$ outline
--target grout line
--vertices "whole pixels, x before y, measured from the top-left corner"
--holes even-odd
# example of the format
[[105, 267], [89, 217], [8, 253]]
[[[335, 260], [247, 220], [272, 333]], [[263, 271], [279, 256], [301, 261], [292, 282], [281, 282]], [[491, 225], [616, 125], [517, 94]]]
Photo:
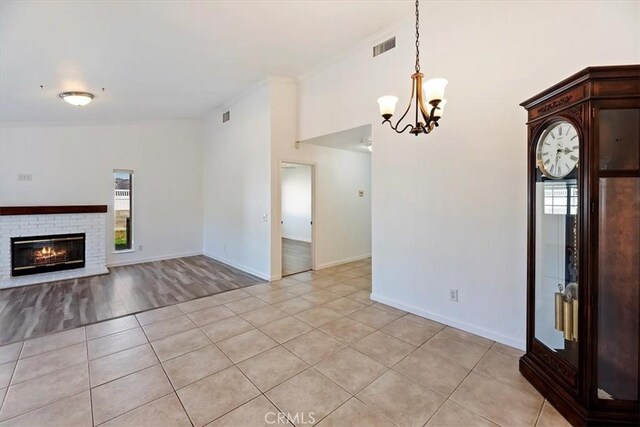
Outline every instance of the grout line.
[[[133, 329], [135, 329], [139, 327], [141, 328], [141, 326], [135, 326], [133, 327], [108, 333], [104, 335], [97, 337], [89, 339], [86, 340], [88, 341], [93, 341], [124, 332], [129, 331]], [[130, 315], [133, 316], [135, 319], [135, 315]], [[117, 320], [115, 319], [109, 319], [112, 320]]]
[[[192, 426], [195, 425], [178, 394], [176, 389], [173, 383], [169, 377], [168, 373], [167, 373], [162, 361], [160, 361], [160, 358], [155, 349], [151, 344], [147, 335], [143, 328], [142, 330], [147, 340], [149, 345], [154, 353], [157, 360], [171, 388], [182, 408]], [[195, 351], [197, 350], [192, 350]]]
[[357, 397], [359, 396], [354, 395], [354, 398], [359, 402], [372, 411], [391, 423], [396, 426], [398, 426], [398, 425], [395, 420], [390, 419], [387, 415], [382, 413], [379, 409], [372, 407], [368, 404], [359, 398]]
[[[48, 403], [42, 406], [37, 407], [21, 413], [10, 418], [5, 419], [0, 422], [0, 424], [4, 424], [11, 420], [13, 420], [17, 418], [38, 410], [51, 406], [63, 400], [70, 399], [75, 397], [81, 394], [88, 392], [90, 390], [83, 390], [79, 392], [59, 399]], [[73, 365], [76, 366], [78, 365]]]
[[[173, 389], [172, 391], [162, 396], [156, 398], [152, 400], [134, 408], [122, 413], [122, 414], [117, 415], [117, 416], [105, 421], [98, 425], [103, 425], [109, 422], [121, 417], [145, 406], [152, 403], [164, 398], [172, 394], [175, 394], [178, 401], [181, 405], [182, 407], [182, 403], [178, 397], [176, 392]], [[185, 414], [189, 420], [189, 422], [191, 422], [190, 417], [189, 419], [188, 414], [185, 409]], [[98, 426], [94, 424], [95, 427], [97, 427]], [[190, 424], [193, 426], [193, 423]]]
[[[37, 407], [33, 408], [14, 416], [14, 417], [8, 418], [12, 419], [17, 417], [34, 411], [40, 409], [58, 402], [65, 399], [75, 396], [89, 390], [83, 390], [79, 392], [72, 395], [66, 396]], [[56, 371], [45, 374], [17, 384], [18, 385], [23, 384], [29, 381], [34, 381], [38, 379], [42, 378], [46, 376], [52, 375], [64, 369], [68, 369], [82, 365], [88, 362], [82, 362], [77, 364], [65, 367]], [[8, 395], [10, 387], [14, 387], [11, 385], [7, 387], [6, 395]], [[2, 420], [2, 423], [6, 422], [8, 419], [7, 420]], [[87, 367], [87, 375], [88, 373], [88, 365]], [[90, 389], [90, 385], [88, 384], [88, 385]]]
[[[231, 361], [233, 365], [237, 369], [244, 375], [247, 380], [251, 382], [261, 394], [263, 396], [277, 409], [282, 413], [282, 409], [281, 409], [270, 399], [268, 397], [265, 393], [273, 389], [288, 381], [300, 374], [309, 370], [310, 369], [314, 369], [314, 371], [318, 373], [332, 383], [337, 385], [339, 387], [344, 390], [339, 384], [337, 384], [323, 374], [315, 368], [315, 365], [310, 365], [305, 361], [301, 359], [308, 367], [305, 370], [301, 372], [296, 374], [290, 378], [287, 379], [275, 385], [265, 392], [262, 392], [244, 372], [238, 366], [235, 362]], [[278, 343], [277, 347], [273, 347], [255, 355], [251, 356], [251, 357], [237, 363], [241, 363], [245, 361], [258, 356], [266, 352], [275, 348], [281, 347], [286, 351], [291, 352], [283, 345], [284, 343]], [[285, 343], [300, 337], [317, 330], [319, 330], [319, 327], [323, 326], [324, 324], [317, 327], [310, 325], [313, 329], [305, 334], [300, 335], [297, 337], [292, 338], [292, 339], [285, 342]], [[257, 397], [253, 399], [252, 399], [247, 402], [245, 402], [241, 405], [224, 414], [217, 418], [215, 419], [218, 419], [222, 417], [231, 412], [239, 407], [244, 405], [249, 402], [257, 398]], [[351, 394], [349, 391], [345, 390], [345, 391], [350, 397], [342, 404], [337, 407], [339, 407], [350, 400], [350, 399], [355, 397], [355, 395]], [[299, 319], [292, 314], [286, 313], [287, 312], [284, 313], [288, 315], [287, 317], [292, 317], [301, 321], [303, 319]], [[337, 341], [346, 346], [342, 347], [339, 351], [340, 351], [345, 348], [349, 347], [349, 345], [337, 340]], [[324, 415], [326, 416], [321, 419], [324, 419], [334, 412], [337, 408], [336, 408], [332, 411], [328, 413], [330, 414]], [[255, 326], [256, 325], [252, 325], [255, 329], [260, 330], [262, 330], [260, 328]], [[346, 316], [342, 315], [338, 320], [345, 318]], [[266, 303], [271, 307], [275, 308], [277, 307], [273, 307], [271, 303]], [[291, 299], [299, 297], [301, 295], [296, 295]], [[323, 304], [316, 304], [315, 308], [320, 306]], [[323, 360], [327, 359], [337, 352], [336, 352], [324, 359]], [[298, 356], [292, 353], [293, 355], [299, 359]], [[289, 420], [293, 425], [293, 421], [290, 419]], [[303, 323], [307, 324], [308, 323], [303, 321]], [[340, 298], [342, 296], [336, 295]], [[273, 323], [274, 322], [270, 322], [266, 324]], [[336, 338], [330, 337], [334, 340]], [[221, 350], [223, 354], [225, 352]], [[366, 308], [367, 307], [363, 307], [362, 309]], [[237, 334], [236, 336], [240, 335], [241, 334]], [[233, 337], [229, 337], [228, 339], [232, 338]], [[330, 323], [332, 322], [328, 322], [326, 324]], [[318, 362], [319, 364], [322, 360]], [[322, 421], [320, 420], [315, 420], [318, 421]], [[262, 325], [265, 326], [267, 325]], [[388, 367], [387, 370], [388, 372]]]
[[[437, 409], [439, 410], [447, 401], [451, 400], [454, 403], [468, 410], [486, 420], [494, 424], [497, 424], [480, 414], [470, 408], [468, 408], [452, 399], [451, 398], [462, 384], [472, 373], [476, 373], [474, 370], [481, 361], [486, 355], [490, 349], [489, 347], [483, 354], [465, 376], [458, 384], [445, 400], [442, 405]], [[437, 410], [432, 416], [436, 414]]]
[[[329, 416], [334, 412], [341, 406], [347, 402], [352, 398], [356, 396], [352, 394], [352, 393], [344, 389], [343, 387], [336, 383], [332, 380], [324, 375], [323, 373], [316, 369], [315, 365], [308, 369], [312, 369], [319, 374], [332, 383], [336, 385], [347, 393], [349, 396], [344, 402], [337, 407], [335, 408], [323, 417], [317, 420], [316, 419], [316, 424], [327, 418]], [[302, 372], [306, 372], [308, 370], [306, 370]], [[293, 424], [293, 421], [290, 422]]]
[[[214, 419], [206, 422], [208, 424], [222, 417], [238, 408], [243, 405], [255, 399], [260, 395], [264, 395], [260, 389], [251, 381], [237, 365], [236, 363], [232, 361], [224, 351], [217, 346], [215, 342], [213, 342], [207, 335], [207, 337], [211, 342], [214, 347], [215, 347], [230, 361], [231, 365], [217, 371], [211, 374], [190, 383], [180, 388], [181, 389], [188, 387], [197, 382], [203, 380], [219, 373], [223, 371], [231, 368], [235, 368], [256, 388], [260, 394], [256, 396], [252, 399], [237, 406], [225, 413]], [[174, 390], [174, 392], [178, 398], [179, 401], [191, 423], [195, 425], [193, 420], [191, 418], [177, 392], [178, 391], [169, 379], [171, 386]], [[184, 356], [193, 352], [201, 349], [201, 348], [184, 354], [180, 356]], [[198, 325], [197, 327], [200, 331], [205, 334]], [[164, 371], [164, 367], [161, 363], [163, 369]], [[165, 369], [165, 375], [167, 375]], [[274, 349], [278, 347], [273, 347]], [[225, 319], [220, 319], [223, 320]], [[205, 326], [207, 325], [202, 325]], [[248, 332], [250, 331], [245, 331]], [[233, 335], [236, 336], [238, 335]], [[263, 353], [258, 353], [261, 354]], [[256, 356], [251, 356], [254, 357]], [[171, 360], [173, 359], [168, 359]], [[247, 360], [249, 359], [244, 359]]]
[[[400, 340], [414, 346], [415, 348], [405, 356], [395, 363], [390, 367], [385, 366], [387, 371], [368, 384], [363, 390], [378, 379], [390, 371], [395, 373], [418, 385], [423, 387], [439, 396], [444, 398], [443, 402], [438, 407], [425, 422], [425, 426], [429, 421], [438, 411], [448, 399], [448, 395], [447, 397], [425, 385], [408, 377], [404, 374], [394, 369], [401, 362], [416, 352], [429, 341], [445, 329], [444, 327], [419, 346], [413, 344], [393, 336], [382, 331], [383, 328], [399, 319], [404, 318], [408, 313], [403, 314], [403, 315], [377, 329], [374, 333], [379, 331], [384, 334]], [[397, 424], [384, 414], [380, 412], [375, 408], [373, 408], [364, 402], [358, 399], [364, 405], [369, 408], [394, 424]]]
[[[89, 366], [89, 370], [92, 362], [114, 355], [127, 351], [140, 348], [140, 347], [149, 346], [153, 352], [153, 347], [148, 342], [139, 345], [122, 350], [88, 361]], [[154, 366], [160, 363], [158, 358], [158, 363], [141, 368], [123, 375], [95, 386], [91, 386], [91, 382], [90, 385], [91, 388], [96, 388], [113, 382], [117, 380], [149, 368]]]
[[543, 411], [545, 403], [544, 398], [543, 401], [539, 411], [536, 417], [536, 419], [533, 424], [534, 427], [537, 426]]
[[[21, 360], [20, 357], [24, 348], [24, 342], [23, 342], [19, 353], [14, 365], [3, 397], [2, 402], [0, 402], [0, 415], [4, 406], [4, 402], [5, 402], [10, 390], [9, 390], [12, 384], [16, 369], [17, 369], [19, 361]], [[10, 363], [12, 362], [8, 362], [6, 363]]]
[[[229, 359], [227, 355], [223, 350], [218, 347], [216, 343], [211, 340], [213, 345], [217, 348], [228, 358], [232, 364], [232, 366], [239, 370], [256, 388], [259, 392], [267, 398], [274, 406], [280, 410], [275, 404], [275, 403], [270, 400], [266, 395], [266, 394], [259, 389], [253, 382], [250, 378], [248, 378], [246, 374], [238, 367], [238, 364], [255, 357], [259, 356], [268, 351], [272, 350], [276, 348], [281, 347], [286, 351], [290, 352], [291, 353], [288, 349], [281, 344], [274, 340], [272, 339], [274, 338], [268, 337], [271, 339], [275, 342], [277, 343], [277, 345], [268, 349], [267, 349], [248, 358], [238, 362], [238, 363], [233, 362], [231, 359]], [[322, 373], [318, 371], [318, 370], [314, 368], [314, 365], [310, 365], [305, 361], [301, 359], [300, 360], [307, 365], [307, 368], [303, 371], [299, 373], [298, 373], [292, 377], [285, 380], [280, 383], [277, 384], [270, 388], [267, 392], [278, 386], [283, 383], [305, 371], [313, 368], [314, 370], [322, 375]], [[222, 371], [231, 367], [231, 366], [228, 367], [223, 369], [205, 377], [195, 381], [180, 388], [184, 388], [187, 387], [192, 384], [196, 382], [211, 376], [217, 374], [217, 373]], [[249, 331], [246, 331], [232, 336], [224, 339], [229, 339], [247, 332], [250, 332], [251, 330]], [[259, 328], [252, 324], [252, 325], [254, 328], [252, 330], [257, 330], [263, 333], [265, 333], [259, 329], [261, 328]], [[179, 356], [176, 356], [176, 358], [191, 353], [191, 352], [199, 350], [200, 349], [195, 349], [197, 350], [192, 350], [192, 351]], [[317, 330], [319, 329], [311, 325], [308, 326], [312, 326], [310, 327], [315, 328], [308, 332], [306, 333], [314, 332], [312, 331]], [[237, 408], [233, 408], [233, 409], [217, 418], [215, 419], [217, 419], [238, 408], [236, 407]], [[202, 326], [206, 326], [207, 325], [203, 325], [201, 326], [195, 326], [199, 329], [204, 333], [204, 331], [202, 331]], [[235, 316], [242, 318], [242, 316], [241, 315], [235, 314]], [[171, 385], [177, 393], [177, 390], [173, 386], [172, 382]], [[272, 307], [272, 305], [267, 303], [268, 305], [266, 306]], [[300, 358], [296, 355], [292, 353], [292, 354], [299, 359]], [[239, 407], [247, 403], [248, 402], [244, 402], [242, 405], [238, 406]], [[287, 317], [293, 317], [292, 315], [288, 315]], [[348, 393], [352, 396], [350, 392], [347, 391], [347, 394]], [[297, 337], [293, 338], [292, 339], [292, 340], [296, 338], [299, 338]], [[304, 334], [303, 334], [299, 336], [306, 335]], [[226, 319], [222, 319], [220, 321], [224, 320]], [[215, 323], [217, 322], [213, 322], [211, 323]], [[163, 362], [161, 362], [161, 366]], [[289, 313], [284, 313], [287, 314]], [[283, 319], [278, 319], [281, 320]], [[307, 322], [302, 322], [305, 323]], [[342, 347], [345, 348], [347, 347]], [[172, 359], [167, 359], [170, 360]], [[163, 368], [164, 370], [164, 365]], [[184, 404], [183, 407], [184, 409]], [[186, 413], [186, 408], [185, 411]]]
[[[91, 426], [95, 425], [95, 418], [93, 404], [93, 397], [91, 383], [91, 372], [89, 360], [88, 347], [88, 343], [89, 342], [85, 341], [85, 347], [87, 358], [87, 372], [88, 376], [89, 396], [89, 402], [91, 417]], [[85, 332], [85, 338], [86, 336], [86, 330]]]
[[[373, 411], [394, 424], [390, 419], [357, 398], [357, 394], [359, 393], [391, 370], [391, 368], [354, 348], [352, 345], [370, 336], [379, 331], [383, 333], [379, 328], [375, 328], [365, 324], [373, 329], [373, 332], [360, 339], [354, 343], [347, 344], [327, 334], [328, 336], [344, 345], [345, 346], [325, 358], [312, 365], [312, 368], [331, 382], [347, 392], [350, 396], [347, 400], [330, 412], [319, 421], [323, 420], [330, 416], [334, 412], [353, 398], [355, 398], [368, 408], [373, 410]], [[358, 353], [375, 361], [385, 368], [385, 371], [371, 381], [359, 391], [354, 394], [347, 390], [317, 369], [316, 366], [332, 357], [347, 348], [348, 348]], [[348, 317], [350, 319], [363, 324], [363, 323], [351, 318], [348, 315], [336, 320], [340, 320]], [[369, 305], [353, 312], [352, 314], [370, 307]], [[315, 329], [326, 334], [325, 332], [319, 329], [322, 325]], [[388, 324], [386, 324], [381, 327], [384, 327]]]
[[[165, 397], [170, 395], [176, 391], [172, 391], [170, 392], [150, 401], [131, 409], [124, 412], [118, 415], [108, 419], [99, 424], [96, 425], [94, 420], [94, 427], [98, 426], [103, 425], [124, 415], [134, 411], [140, 408]], [[93, 408], [93, 403], [92, 406]]]
[[[19, 359], [15, 361], [16, 363], [13, 369], [9, 385], [7, 387], [24, 383], [47, 375], [52, 374], [57, 372], [86, 362], [80, 362], [72, 365], [64, 366], [58, 368], [52, 371], [42, 373], [34, 377], [25, 379], [18, 382], [14, 383], [15, 373], [17, 372], [19, 363], [27, 360], [46, 355], [53, 352], [70, 349], [72, 347], [79, 346], [84, 344], [85, 348], [85, 355], [87, 346], [86, 341], [80, 342], [56, 349], [30, 356], [23, 359]], [[88, 363], [88, 355], [86, 361]]]

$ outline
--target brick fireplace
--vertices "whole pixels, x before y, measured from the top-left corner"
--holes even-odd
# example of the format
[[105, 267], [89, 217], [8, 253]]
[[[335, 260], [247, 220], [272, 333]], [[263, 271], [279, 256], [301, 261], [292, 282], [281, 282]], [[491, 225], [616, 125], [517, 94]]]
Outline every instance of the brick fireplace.
[[89, 276], [108, 273], [106, 266], [106, 217], [107, 207], [103, 205], [82, 206], [43, 206], [0, 207], [0, 288], [6, 288]]

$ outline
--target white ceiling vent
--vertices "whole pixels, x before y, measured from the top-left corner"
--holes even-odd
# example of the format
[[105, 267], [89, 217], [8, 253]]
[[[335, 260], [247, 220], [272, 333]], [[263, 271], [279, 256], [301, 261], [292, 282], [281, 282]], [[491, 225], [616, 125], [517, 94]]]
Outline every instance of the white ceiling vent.
[[223, 112], [222, 119], [223, 123], [226, 122], [230, 120], [230, 112], [228, 111], [224, 113]]
[[396, 44], [396, 40], [395, 36], [373, 47], [373, 57], [375, 57], [391, 49], [395, 48]]

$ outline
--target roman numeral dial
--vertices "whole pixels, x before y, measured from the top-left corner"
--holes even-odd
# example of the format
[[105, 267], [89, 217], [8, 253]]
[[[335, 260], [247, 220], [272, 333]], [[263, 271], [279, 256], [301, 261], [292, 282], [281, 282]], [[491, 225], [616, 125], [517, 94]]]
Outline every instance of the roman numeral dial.
[[570, 123], [566, 121], [559, 121], [552, 124], [544, 130], [539, 139], [536, 147], [538, 168], [546, 177], [554, 179], [560, 179], [565, 177], [577, 167], [579, 159], [579, 137], [576, 128]]

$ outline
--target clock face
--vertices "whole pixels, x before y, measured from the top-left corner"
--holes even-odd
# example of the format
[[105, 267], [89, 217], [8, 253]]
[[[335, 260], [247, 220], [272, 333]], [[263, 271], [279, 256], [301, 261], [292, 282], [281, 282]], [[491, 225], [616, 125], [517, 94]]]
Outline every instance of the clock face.
[[538, 166], [543, 175], [549, 178], [556, 179], [560, 179], [566, 176], [577, 167], [579, 156], [579, 137], [577, 131], [573, 125], [566, 121], [560, 121], [552, 124], [544, 131], [539, 139], [537, 146], [537, 158]]

